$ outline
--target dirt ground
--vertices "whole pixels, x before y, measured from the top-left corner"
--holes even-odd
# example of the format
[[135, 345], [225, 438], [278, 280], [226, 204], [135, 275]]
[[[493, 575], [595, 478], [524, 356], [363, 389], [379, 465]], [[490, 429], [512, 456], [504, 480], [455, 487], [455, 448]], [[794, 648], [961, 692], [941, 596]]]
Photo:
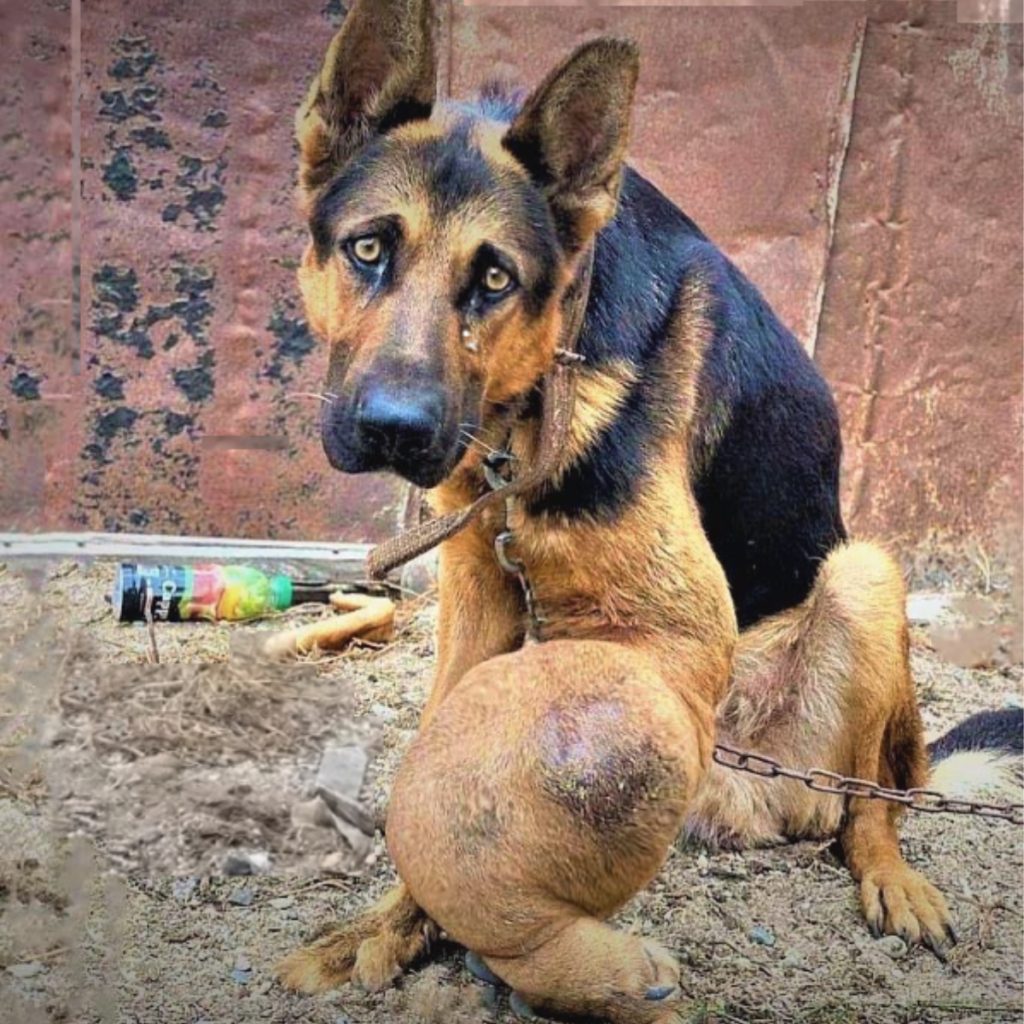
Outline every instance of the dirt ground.
[[[389, 993], [374, 997], [347, 988], [323, 998], [291, 996], [273, 984], [271, 965], [322, 925], [351, 913], [379, 896], [394, 878], [379, 831], [366, 857], [330, 828], [296, 826], [292, 810], [312, 796], [320, 754], [327, 744], [359, 745], [372, 757], [360, 798], [379, 813], [430, 682], [435, 607], [428, 597], [402, 606], [397, 641], [287, 667], [263, 664], [251, 655], [253, 632], [281, 625], [159, 625], [155, 637], [161, 664], [154, 664], [147, 627], [116, 625], [105, 602], [113, 566], [64, 564], [30, 572], [0, 566], [0, 1021], [231, 1024], [264, 1021], [312, 1024], [450, 1024], [512, 1021], [506, 998], [470, 979], [458, 950], [448, 945]], [[809, 843], [736, 855], [675, 848], [658, 880], [618, 917], [618, 926], [657, 937], [680, 957], [695, 1021], [737, 1024], [990, 1023], [1022, 1020], [1022, 832], [1006, 823], [915, 815], [902, 828], [907, 859], [945, 890], [963, 939], [945, 965], [926, 952], [871, 938], [859, 915], [853, 884], [830, 848]], [[927, 728], [935, 735], [972, 711], [1020, 700], [1022, 673], [1012, 582], [982, 558], [952, 562], [931, 556], [909, 568], [916, 588], [971, 591], [971, 622], [956, 637], [914, 630], [914, 666]], [[265, 854], [270, 870], [241, 878], [223, 874], [230, 853]]]

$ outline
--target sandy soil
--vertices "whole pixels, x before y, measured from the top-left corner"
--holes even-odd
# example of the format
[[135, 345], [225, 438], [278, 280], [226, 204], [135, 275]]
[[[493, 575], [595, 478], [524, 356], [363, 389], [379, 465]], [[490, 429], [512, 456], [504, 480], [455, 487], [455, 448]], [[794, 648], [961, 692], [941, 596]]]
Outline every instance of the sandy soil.
[[[0, 1022], [138, 1022], [230, 1024], [259, 1021], [343, 1024], [511, 1022], [506, 998], [470, 980], [457, 949], [444, 946], [396, 989], [376, 997], [346, 989], [315, 1000], [283, 993], [272, 983], [272, 963], [325, 924], [351, 913], [377, 897], [394, 878], [380, 837], [364, 861], [332, 829], [295, 827], [291, 809], [311, 796], [320, 750], [328, 743], [360, 744], [380, 758], [364, 780], [363, 800], [381, 810], [396, 765], [413, 732], [430, 677], [434, 608], [428, 600], [403, 608], [397, 643], [286, 668], [263, 665], [243, 654], [256, 627], [165, 625], [156, 629], [161, 665], [153, 665], [147, 629], [114, 624], [102, 598], [112, 578], [112, 567], [64, 565], [30, 575], [0, 571]], [[947, 963], [870, 937], [859, 916], [853, 886], [831, 848], [805, 844], [733, 855], [678, 848], [653, 886], [619, 915], [619, 926], [658, 937], [680, 956], [696, 1020], [726, 1024], [999, 1022], [1022, 1020], [1022, 830], [1002, 823], [917, 815], [902, 829], [907, 858], [946, 891], [963, 939]], [[965, 669], [938, 657], [954, 649], [940, 636], [914, 632], [915, 671], [928, 730], [934, 734], [973, 711], [1020, 697], [1021, 668], [1009, 603], [1011, 584], [985, 563], [948, 564], [931, 559], [914, 567], [915, 581], [930, 588], [967, 587], [979, 593], [974, 610], [994, 642]], [[237, 878], [221, 874], [226, 854], [238, 850], [270, 855], [270, 875]]]

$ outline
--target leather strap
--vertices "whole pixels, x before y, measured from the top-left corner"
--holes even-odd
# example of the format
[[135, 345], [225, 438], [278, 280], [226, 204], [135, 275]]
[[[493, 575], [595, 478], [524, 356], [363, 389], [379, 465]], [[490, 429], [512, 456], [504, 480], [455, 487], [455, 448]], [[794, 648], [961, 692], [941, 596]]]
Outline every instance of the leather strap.
[[594, 250], [592, 245], [581, 259], [580, 269], [563, 298], [564, 318], [560, 345], [553, 365], [542, 381], [542, 415], [538, 453], [534, 465], [513, 479], [502, 489], [489, 491], [465, 508], [430, 520], [403, 532], [375, 547], [367, 558], [367, 572], [370, 580], [382, 580], [391, 572], [457, 534], [493, 505], [532, 490], [547, 482], [558, 469], [568, 438], [575, 402], [577, 366], [583, 361], [577, 350], [589, 297], [593, 270]]

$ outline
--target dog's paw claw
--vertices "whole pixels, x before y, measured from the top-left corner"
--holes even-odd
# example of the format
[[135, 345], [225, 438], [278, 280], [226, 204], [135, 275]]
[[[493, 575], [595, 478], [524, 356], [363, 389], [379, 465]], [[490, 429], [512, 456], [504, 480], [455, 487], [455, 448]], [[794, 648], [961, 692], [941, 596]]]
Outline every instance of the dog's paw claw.
[[518, 1017], [525, 1020], [538, 1020], [538, 1017], [523, 997], [517, 992], [512, 992], [509, 1002], [509, 1006], [512, 1012]]
[[487, 966], [479, 955], [472, 951], [467, 951], [465, 958], [465, 965], [468, 971], [477, 979], [489, 985], [496, 986], [501, 984], [501, 979]]
[[676, 992], [676, 985], [662, 985], [649, 988], [646, 993], [644, 998], [649, 1001], [661, 1001], [666, 999]]
[[944, 940], [938, 940], [934, 937], [930, 935], [925, 935], [921, 941], [942, 963], [947, 963], [949, 954], [957, 943], [949, 934], [949, 930], [947, 927], [946, 932], [946, 936]]

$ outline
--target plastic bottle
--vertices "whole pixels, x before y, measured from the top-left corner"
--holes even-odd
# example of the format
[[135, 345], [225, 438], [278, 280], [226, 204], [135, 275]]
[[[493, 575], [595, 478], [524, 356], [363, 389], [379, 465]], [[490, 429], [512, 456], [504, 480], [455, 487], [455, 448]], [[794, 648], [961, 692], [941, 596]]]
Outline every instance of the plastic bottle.
[[146, 621], [147, 602], [154, 621], [221, 620], [242, 621], [289, 608], [293, 604], [294, 590], [292, 581], [284, 575], [270, 576], [256, 569], [243, 566], [208, 565], [186, 566], [151, 566], [122, 564], [119, 568], [112, 596], [113, 611], [120, 622]]

